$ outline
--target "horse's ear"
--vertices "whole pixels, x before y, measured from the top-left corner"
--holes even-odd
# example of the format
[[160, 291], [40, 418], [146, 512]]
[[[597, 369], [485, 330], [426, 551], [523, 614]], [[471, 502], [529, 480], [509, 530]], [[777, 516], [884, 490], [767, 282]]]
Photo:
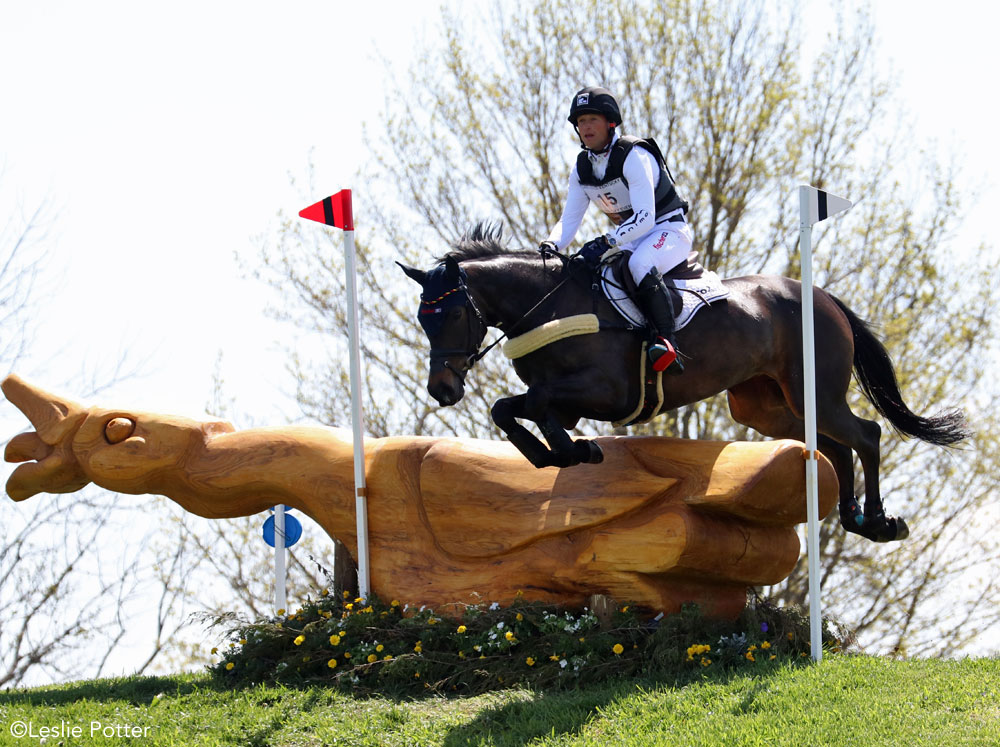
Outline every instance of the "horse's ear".
[[450, 255], [445, 257], [446, 276], [451, 279], [457, 280], [460, 275], [460, 268], [456, 259]]
[[400, 266], [400, 267], [406, 275], [423, 286], [424, 286], [426, 282], [427, 272], [404, 265], [397, 261], [396, 264]]

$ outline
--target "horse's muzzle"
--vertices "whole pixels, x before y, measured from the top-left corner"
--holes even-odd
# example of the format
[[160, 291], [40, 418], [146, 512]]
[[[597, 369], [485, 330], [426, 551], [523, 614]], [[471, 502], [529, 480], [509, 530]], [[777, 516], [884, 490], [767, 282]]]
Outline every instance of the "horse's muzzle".
[[464, 382], [461, 376], [450, 366], [436, 364], [431, 366], [431, 370], [428, 381], [427, 389], [431, 396], [442, 406], [451, 406], [460, 401], [464, 395]]

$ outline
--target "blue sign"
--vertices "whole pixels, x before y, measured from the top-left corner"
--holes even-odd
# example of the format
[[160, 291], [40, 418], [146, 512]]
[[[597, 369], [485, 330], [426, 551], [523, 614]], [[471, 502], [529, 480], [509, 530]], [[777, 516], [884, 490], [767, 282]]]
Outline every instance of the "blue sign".
[[[285, 538], [285, 548], [290, 547], [296, 543], [300, 538], [302, 533], [302, 524], [294, 517], [286, 514], [284, 518]], [[264, 523], [262, 532], [264, 541], [271, 547], [275, 547], [275, 518], [271, 514]]]

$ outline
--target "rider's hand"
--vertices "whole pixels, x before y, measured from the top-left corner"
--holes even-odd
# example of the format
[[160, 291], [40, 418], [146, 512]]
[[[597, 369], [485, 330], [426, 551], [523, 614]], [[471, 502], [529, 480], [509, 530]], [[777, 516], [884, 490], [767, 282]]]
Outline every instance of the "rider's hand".
[[541, 242], [538, 247], [538, 251], [544, 254], [549, 253], [558, 254], [558, 248], [555, 243], [547, 240]]
[[611, 247], [606, 236], [602, 235], [585, 243], [582, 247], [579, 253], [589, 265], [596, 267], [600, 262], [602, 257]]

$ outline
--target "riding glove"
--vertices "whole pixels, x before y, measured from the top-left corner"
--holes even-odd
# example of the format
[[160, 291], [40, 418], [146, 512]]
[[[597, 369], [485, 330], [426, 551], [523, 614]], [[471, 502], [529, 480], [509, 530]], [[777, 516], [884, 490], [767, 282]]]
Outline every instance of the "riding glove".
[[554, 242], [548, 241], [547, 240], [540, 243], [538, 249], [542, 254], [549, 253], [558, 254], [558, 248]]
[[580, 250], [579, 255], [583, 257], [588, 264], [594, 267], [599, 266], [602, 256], [612, 247], [605, 234], [585, 243]]

